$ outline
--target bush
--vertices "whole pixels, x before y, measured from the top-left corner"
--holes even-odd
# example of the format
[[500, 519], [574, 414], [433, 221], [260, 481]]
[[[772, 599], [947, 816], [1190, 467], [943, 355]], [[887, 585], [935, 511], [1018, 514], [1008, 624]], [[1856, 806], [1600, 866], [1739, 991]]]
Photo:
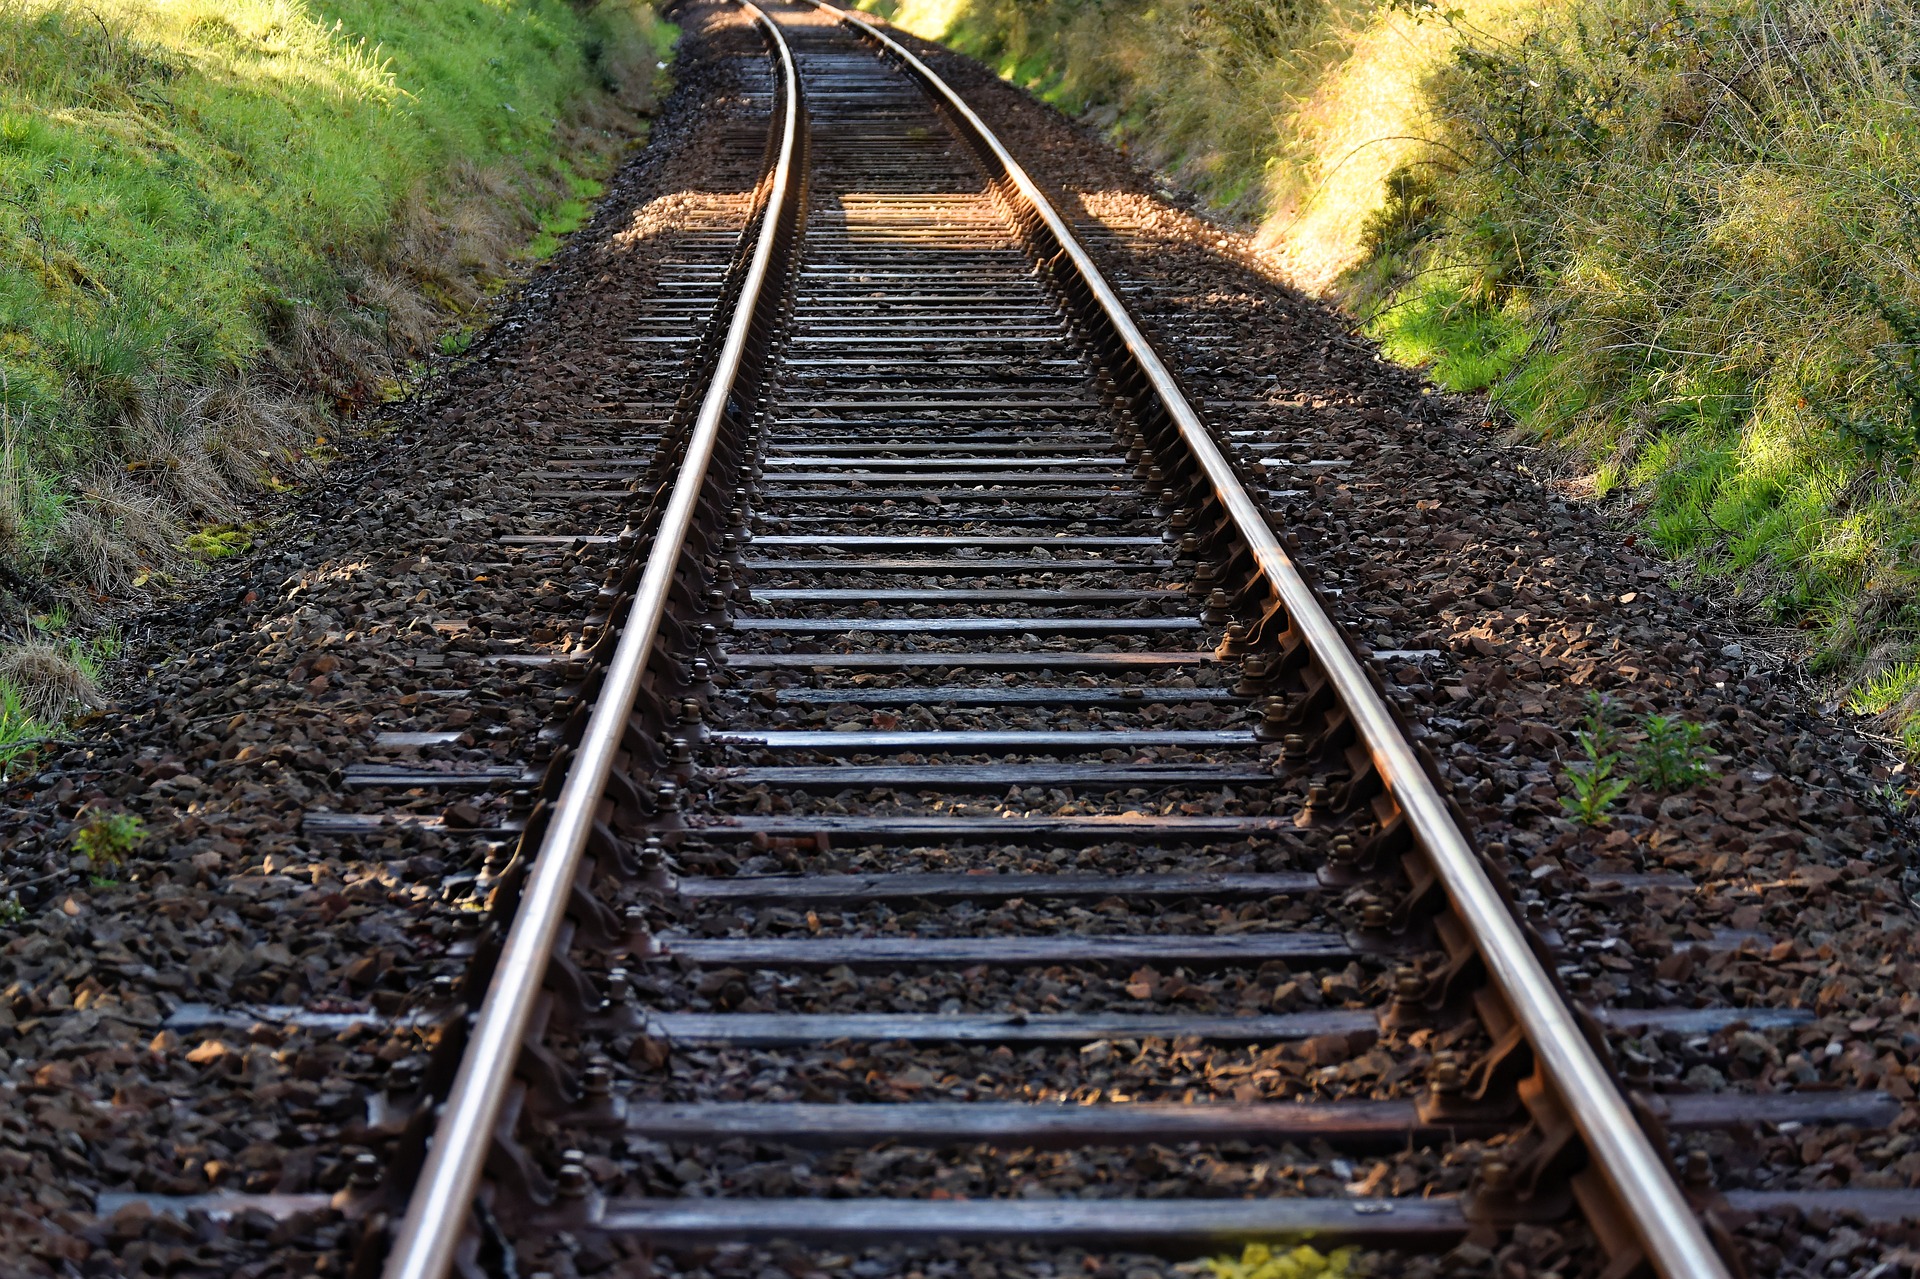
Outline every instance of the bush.
[[[1475, 321], [1522, 327], [1533, 341], [1514, 359], [1488, 363], [1483, 380], [1526, 431], [1590, 458], [1602, 493], [1632, 494], [1660, 548], [1726, 580], [1769, 620], [1805, 628], [1825, 670], [1866, 682], [1920, 655], [1920, 570], [1910, 550], [1920, 539], [1912, 470], [1920, 442], [1920, 230], [1920, 84], [1908, 71], [1920, 57], [1920, 14], [1882, 2], [1563, 0], [1499, 41], [1461, 27], [1452, 62], [1431, 81], [1439, 211], [1419, 255], [1423, 276], [1392, 294], [1390, 307], [1414, 314], [1446, 288], [1467, 302], [1463, 331]], [[1401, 324], [1382, 306], [1374, 326], [1392, 347]], [[1901, 705], [1881, 681], [1872, 700]]]

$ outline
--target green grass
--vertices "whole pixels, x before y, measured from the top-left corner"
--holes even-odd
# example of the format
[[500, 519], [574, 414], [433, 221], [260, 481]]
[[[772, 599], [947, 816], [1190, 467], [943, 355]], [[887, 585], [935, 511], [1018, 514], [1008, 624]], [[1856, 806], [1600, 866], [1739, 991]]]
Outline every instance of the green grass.
[[1524, 315], [1476, 304], [1457, 283], [1438, 272], [1396, 293], [1391, 302], [1370, 317], [1365, 327], [1389, 357], [1403, 363], [1425, 367], [1431, 380], [1448, 391], [1463, 392], [1484, 390], [1508, 376], [1535, 341]]
[[[1920, 22], [1894, 5], [1711, 0], [1679, 6], [1647, 0], [1558, 0], [1500, 35], [1456, 28], [1451, 63], [1429, 81], [1431, 166], [1444, 170], [1414, 245], [1380, 244], [1346, 287], [1392, 355], [1429, 366], [1441, 384], [1466, 388], [1470, 369], [1523, 430], [1589, 461], [1598, 493], [1634, 501], [1656, 546], [1745, 601], [1760, 620], [1802, 628], [1815, 666], [1852, 693], [1846, 703], [1860, 714], [1887, 716], [1912, 748], [1919, 747], [1920, 506], [1912, 470], [1920, 448], [1920, 241], [1920, 126], [1909, 69], [1920, 52]], [[1455, 298], [1413, 271], [1451, 262], [1482, 262], [1472, 288]], [[1512, 324], [1525, 335], [1502, 347], [1480, 327]]]
[[181, 522], [229, 523], [243, 496], [293, 476], [326, 418], [374, 399], [524, 261], [544, 257], [583, 220], [624, 140], [639, 129], [673, 31], [633, 0], [0, 0], [0, 554], [18, 571], [58, 583], [75, 599], [121, 587], [182, 543]]

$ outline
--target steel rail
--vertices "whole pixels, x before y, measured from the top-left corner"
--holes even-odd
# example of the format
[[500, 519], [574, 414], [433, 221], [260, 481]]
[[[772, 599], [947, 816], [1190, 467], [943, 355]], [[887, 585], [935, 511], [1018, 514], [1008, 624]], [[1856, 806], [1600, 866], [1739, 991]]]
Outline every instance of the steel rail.
[[1665, 1279], [1732, 1279], [1725, 1263], [1583, 1033], [1381, 696], [1219, 450], [1206, 427], [1100, 270], [1043, 193], [967, 103], [919, 58], [867, 20], [820, 0], [808, 2], [860, 30], [902, 63], [969, 129], [1051, 233], [1143, 372], [1351, 717], [1379, 772], [1428, 856], [1549, 1077], [1630, 1219], [1651, 1263]]
[[793, 187], [800, 114], [798, 71], [784, 35], [767, 14], [748, 0], [737, 0], [766, 32], [779, 61], [785, 122], [757, 241], [724, 342], [617, 646], [551, 817], [420, 1174], [384, 1268], [384, 1279], [444, 1279], [460, 1245], [525, 1034], [534, 1010], [589, 835], [667, 606], [677, 561], [693, 521], [780, 234], [783, 213]]

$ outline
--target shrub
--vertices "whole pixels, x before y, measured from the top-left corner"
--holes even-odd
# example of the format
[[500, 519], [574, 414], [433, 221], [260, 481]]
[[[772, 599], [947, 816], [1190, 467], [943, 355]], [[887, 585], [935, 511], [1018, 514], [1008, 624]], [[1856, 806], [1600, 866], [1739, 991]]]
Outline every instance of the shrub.
[[94, 868], [118, 869], [145, 839], [144, 823], [138, 816], [124, 812], [96, 814], [76, 832], [73, 842], [74, 851], [88, 857]]

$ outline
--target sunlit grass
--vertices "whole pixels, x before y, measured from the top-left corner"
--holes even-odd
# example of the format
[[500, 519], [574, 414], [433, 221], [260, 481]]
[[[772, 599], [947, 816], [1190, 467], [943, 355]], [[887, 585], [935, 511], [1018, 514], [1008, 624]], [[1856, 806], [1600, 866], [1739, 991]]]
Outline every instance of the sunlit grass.
[[0, 0], [0, 416], [8, 435], [0, 469], [0, 552], [17, 572], [109, 590], [133, 577], [143, 556], [164, 555], [184, 518], [226, 519], [235, 489], [270, 486], [310, 445], [313, 422], [365, 398], [432, 340], [431, 329], [479, 301], [519, 255], [541, 256], [583, 220], [596, 175], [617, 150], [596, 94], [643, 103], [672, 32], [635, 0], [131, 0]]

